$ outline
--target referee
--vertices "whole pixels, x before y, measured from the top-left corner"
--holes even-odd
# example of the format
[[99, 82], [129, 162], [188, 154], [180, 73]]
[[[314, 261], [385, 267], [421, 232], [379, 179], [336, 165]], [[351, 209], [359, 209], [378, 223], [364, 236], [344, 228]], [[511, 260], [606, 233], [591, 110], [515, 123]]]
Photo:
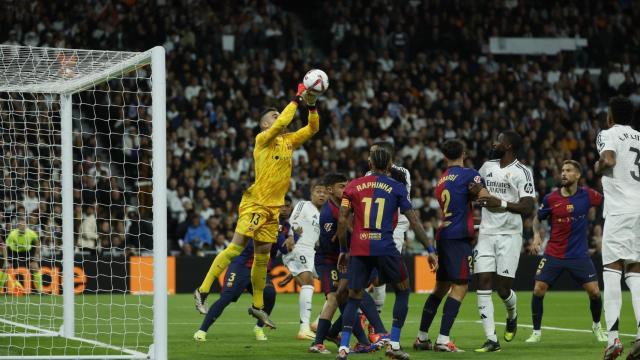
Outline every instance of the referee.
[[24, 218], [18, 219], [18, 226], [10, 232], [6, 238], [6, 245], [3, 249], [3, 253], [5, 260], [4, 267], [11, 266], [12, 268], [23, 267], [28, 267], [33, 277], [33, 283], [38, 292], [42, 292], [42, 275], [38, 261], [40, 253], [40, 243], [38, 234], [34, 231], [28, 228]]

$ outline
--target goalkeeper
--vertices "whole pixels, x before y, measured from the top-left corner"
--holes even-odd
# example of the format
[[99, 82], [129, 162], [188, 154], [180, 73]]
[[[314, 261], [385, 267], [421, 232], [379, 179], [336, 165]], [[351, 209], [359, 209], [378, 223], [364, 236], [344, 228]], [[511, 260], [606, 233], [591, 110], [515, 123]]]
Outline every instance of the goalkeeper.
[[[296, 95], [281, 113], [271, 107], [262, 113], [259, 124], [261, 131], [256, 137], [254, 152], [255, 174], [255, 182], [243, 195], [239, 208], [239, 217], [231, 244], [215, 258], [201, 286], [194, 291], [196, 310], [206, 314], [205, 301], [213, 283], [236, 257], [243, 251], [250, 239], [254, 238], [254, 260], [251, 270], [251, 282], [253, 290], [252, 306], [248, 310], [249, 314], [262, 321], [269, 327], [275, 328], [275, 325], [264, 310], [263, 292], [265, 285], [271, 247], [277, 238], [279, 226], [279, 209], [284, 205], [283, 200], [289, 188], [292, 169], [292, 153], [315, 134], [319, 129], [319, 116], [316, 109], [316, 96], [306, 91], [304, 84], [299, 84]], [[299, 104], [304, 101], [309, 109], [308, 125], [292, 133], [284, 132], [293, 119]]]
[[[38, 262], [40, 250], [40, 243], [38, 234], [34, 231], [28, 228], [24, 219], [20, 217], [17, 228], [12, 230], [6, 238], [6, 242], [2, 249], [4, 261], [4, 271], [0, 272], [0, 289], [3, 288], [7, 280], [7, 274], [6, 269], [8, 266], [17, 267], [28, 267], [33, 275], [33, 282], [37, 291], [42, 293], [42, 275]], [[21, 286], [19, 283], [17, 286]]]

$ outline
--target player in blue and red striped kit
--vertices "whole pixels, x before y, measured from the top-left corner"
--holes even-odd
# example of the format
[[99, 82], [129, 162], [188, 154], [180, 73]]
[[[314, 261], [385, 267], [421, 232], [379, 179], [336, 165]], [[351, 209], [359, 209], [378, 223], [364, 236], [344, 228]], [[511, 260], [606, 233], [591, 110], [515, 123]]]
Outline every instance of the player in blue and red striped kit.
[[[320, 229], [319, 244], [315, 256], [315, 268], [321, 283], [321, 288], [326, 297], [326, 301], [319, 317], [315, 341], [309, 348], [309, 352], [326, 354], [330, 353], [324, 345], [324, 339], [335, 339], [342, 328], [342, 317], [337, 318], [332, 327], [331, 320], [339, 306], [342, 312], [345, 306], [347, 293], [346, 274], [339, 272], [337, 265], [340, 249], [339, 242], [336, 238], [339, 212], [339, 205], [348, 180], [343, 174], [331, 173], [326, 175], [323, 182], [329, 194], [329, 198], [320, 211]], [[352, 351], [362, 353], [377, 350], [381, 337], [385, 336], [386, 330], [376, 309], [375, 303], [370, 294], [365, 293], [360, 308], [367, 317], [375, 330], [375, 335], [368, 339], [358, 321], [354, 325], [353, 331], [359, 342], [354, 347]]]
[[[249, 241], [247, 247], [230, 264], [226, 273], [220, 297], [209, 309], [203, 322], [200, 328], [194, 335], [195, 341], [206, 341], [206, 332], [220, 316], [228, 305], [233, 302], [236, 302], [245, 290], [252, 294], [251, 277], [251, 270], [254, 258], [253, 241]], [[290, 230], [291, 227], [287, 220], [291, 213], [291, 208], [292, 200], [289, 196], [285, 196], [285, 204], [280, 211], [280, 222], [277, 242], [277, 246], [272, 246], [270, 259], [274, 259], [278, 252], [287, 253], [285, 242], [292, 233]], [[267, 314], [270, 314], [275, 304], [276, 292], [273, 286], [270, 275], [267, 275], [267, 284], [264, 290], [264, 301], [265, 305], [264, 310]], [[254, 328], [254, 332], [257, 340], [261, 341], [268, 340], [263, 330], [264, 323], [259, 320]], [[271, 263], [267, 269], [271, 270]]]
[[[379, 147], [370, 152], [369, 161], [372, 174], [358, 178], [349, 183], [343, 193], [339, 217], [337, 236], [340, 242], [340, 253], [337, 267], [342, 271], [348, 266], [348, 275], [349, 299], [343, 315], [343, 328], [337, 360], [346, 359], [349, 353], [349, 340], [364, 290], [368, 284], [373, 270], [377, 269], [380, 278], [391, 284], [395, 290], [396, 296], [393, 311], [393, 320], [389, 346], [386, 351], [386, 356], [395, 359], [408, 359], [409, 355], [400, 348], [400, 333], [407, 315], [410, 287], [407, 269], [393, 239], [393, 233], [398, 217], [398, 209], [406, 215], [417, 238], [425, 247], [432, 246], [411, 205], [406, 187], [389, 176], [392, 161], [391, 154], [383, 148]], [[353, 229], [351, 237], [351, 243], [347, 245], [347, 226], [351, 212], [353, 212]], [[433, 268], [437, 268], [437, 258], [431, 253], [428, 259]]]
[[564, 271], [568, 271], [572, 278], [585, 289], [590, 299], [590, 307], [593, 323], [592, 330], [598, 341], [607, 342], [607, 337], [600, 325], [602, 309], [602, 301], [598, 283], [597, 273], [588, 251], [588, 218], [590, 208], [600, 206], [603, 201], [603, 196], [598, 192], [586, 187], [578, 187], [578, 182], [581, 176], [582, 169], [579, 163], [573, 160], [567, 160], [563, 162], [561, 188], [545, 196], [542, 204], [534, 221], [534, 238], [533, 249], [539, 250], [542, 244], [540, 220], [548, 219], [551, 227], [550, 236], [535, 276], [535, 284], [532, 301], [533, 334], [525, 341], [529, 343], [541, 342], [541, 326], [543, 310], [543, 299], [547, 291]]
[[[423, 308], [420, 330], [414, 345], [414, 350], [431, 350], [447, 352], [463, 352], [449, 338], [450, 331], [468, 289], [468, 284], [472, 271], [473, 256], [471, 243], [474, 237], [474, 226], [472, 202], [479, 196], [489, 196], [488, 192], [483, 186], [483, 180], [478, 172], [474, 169], [464, 167], [464, 145], [460, 140], [447, 140], [442, 147], [442, 151], [447, 162], [447, 168], [440, 178], [435, 189], [435, 195], [439, 202], [442, 212], [442, 220], [436, 234], [436, 240], [438, 256], [438, 270], [436, 276], [436, 285], [434, 291], [427, 299]], [[434, 347], [428, 337], [428, 330], [434, 318], [438, 307], [442, 299], [449, 294], [444, 306], [439, 336]]]

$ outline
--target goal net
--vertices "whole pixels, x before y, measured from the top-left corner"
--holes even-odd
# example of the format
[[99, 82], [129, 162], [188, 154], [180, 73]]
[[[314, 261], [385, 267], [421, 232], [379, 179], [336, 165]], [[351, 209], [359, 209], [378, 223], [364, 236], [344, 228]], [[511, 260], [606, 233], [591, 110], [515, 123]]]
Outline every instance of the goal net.
[[0, 45], [0, 250], [0, 358], [137, 358], [166, 359], [167, 282], [166, 278], [165, 119], [165, 75], [164, 50], [158, 47], [143, 53], [43, 48]]

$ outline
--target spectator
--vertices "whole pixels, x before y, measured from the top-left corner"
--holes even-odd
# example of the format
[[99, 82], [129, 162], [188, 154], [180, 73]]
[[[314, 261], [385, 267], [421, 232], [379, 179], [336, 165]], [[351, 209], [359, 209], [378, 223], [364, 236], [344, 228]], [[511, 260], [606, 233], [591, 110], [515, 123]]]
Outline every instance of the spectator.
[[211, 248], [212, 244], [212, 235], [209, 229], [206, 225], [204, 221], [199, 214], [192, 212], [190, 216], [190, 225], [187, 229], [185, 234], [183, 238], [185, 244], [189, 244], [193, 249], [200, 250], [204, 249]]
[[86, 206], [80, 227], [79, 232], [80, 236], [77, 244], [80, 248], [85, 249], [96, 250], [99, 246], [98, 239], [97, 222], [95, 214], [95, 205]]

